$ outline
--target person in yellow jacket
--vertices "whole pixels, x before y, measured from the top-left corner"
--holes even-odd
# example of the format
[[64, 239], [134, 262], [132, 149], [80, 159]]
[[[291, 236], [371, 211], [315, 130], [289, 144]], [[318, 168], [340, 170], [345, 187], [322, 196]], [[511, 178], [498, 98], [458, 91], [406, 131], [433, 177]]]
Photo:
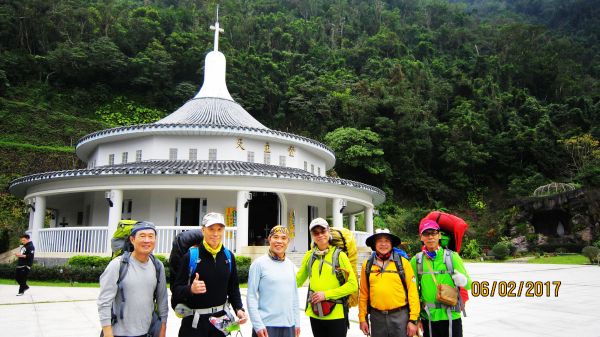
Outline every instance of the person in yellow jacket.
[[330, 245], [330, 237], [329, 226], [326, 220], [321, 218], [317, 218], [310, 222], [309, 228], [315, 247], [306, 253], [296, 276], [296, 281], [299, 288], [310, 277], [310, 281], [307, 299], [306, 314], [310, 319], [312, 332], [314, 337], [346, 337], [349, 325], [348, 321], [347, 296], [358, 290], [358, 283], [350, 262], [346, 254], [338, 248]]
[[359, 292], [359, 316], [360, 328], [365, 335], [370, 335], [374, 337], [384, 337], [393, 336], [402, 337], [407, 336], [411, 337], [417, 335], [417, 321], [420, 311], [419, 295], [414, 273], [409, 261], [392, 248], [400, 244], [400, 238], [386, 230], [380, 230], [366, 239], [366, 243], [373, 251], [372, 255], [362, 263]]

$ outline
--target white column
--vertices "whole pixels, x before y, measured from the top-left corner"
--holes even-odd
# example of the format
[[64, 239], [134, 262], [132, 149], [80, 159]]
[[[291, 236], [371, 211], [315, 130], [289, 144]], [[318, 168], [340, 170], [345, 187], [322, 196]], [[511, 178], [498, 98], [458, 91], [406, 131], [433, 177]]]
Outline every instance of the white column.
[[37, 196], [35, 199], [35, 205], [34, 203], [35, 210], [33, 213], [33, 217], [31, 238], [34, 245], [39, 247], [43, 247], [42, 243], [39, 240], [39, 232], [44, 226], [45, 217], [46, 209], [46, 197], [41, 196]]
[[356, 218], [354, 214], [350, 214], [349, 217], [349, 228], [351, 231], [355, 231], [355, 228]]
[[366, 232], [370, 233], [368, 234], [373, 234], [373, 209], [374, 211], [373, 207], [366, 207], [365, 210], [365, 222]]
[[108, 225], [107, 242], [107, 252], [110, 253], [111, 251], [111, 239], [113, 235], [117, 228], [118, 223], [121, 219], [122, 214], [123, 192], [122, 190], [114, 189], [108, 192], [104, 196], [110, 198], [113, 207], [109, 207]]
[[237, 214], [236, 218], [237, 222], [236, 243], [236, 252], [240, 252], [242, 247], [248, 246], [248, 223], [249, 209], [245, 205], [248, 200], [249, 191], [237, 191], [237, 203], [236, 210]]
[[342, 202], [343, 202], [341, 198], [333, 198], [332, 201], [332, 209], [333, 227], [338, 228], [342, 228], [343, 226], [343, 216], [341, 212], [340, 214], [340, 210], [342, 206]]
[[288, 219], [288, 207], [287, 198], [286, 198], [284, 193], [277, 193], [277, 195], [279, 199], [280, 210], [280, 214], [279, 225], [281, 225], [287, 227], [289, 226]]
[[[28, 231], [31, 232], [33, 230], [34, 216], [35, 213], [33, 209], [31, 208], [29, 208], [29, 216]], [[35, 200], [34, 198], [33, 200]]]

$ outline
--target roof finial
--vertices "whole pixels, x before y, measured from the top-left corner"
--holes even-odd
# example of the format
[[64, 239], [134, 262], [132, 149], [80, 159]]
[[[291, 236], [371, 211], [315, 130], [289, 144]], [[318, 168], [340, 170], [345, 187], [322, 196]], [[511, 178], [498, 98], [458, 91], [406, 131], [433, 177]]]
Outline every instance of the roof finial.
[[225, 31], [221, 28], [220, 28], [218, 20], [219, 14], [219, 5], [217, 5], [216, 12], [216, 22], [214, 26], [212, 25], [211, 24], [210, 29], [215, 31], [214, 44], [214, 51], [218, 51], [218, 45], [219, 33], [223, 33]]

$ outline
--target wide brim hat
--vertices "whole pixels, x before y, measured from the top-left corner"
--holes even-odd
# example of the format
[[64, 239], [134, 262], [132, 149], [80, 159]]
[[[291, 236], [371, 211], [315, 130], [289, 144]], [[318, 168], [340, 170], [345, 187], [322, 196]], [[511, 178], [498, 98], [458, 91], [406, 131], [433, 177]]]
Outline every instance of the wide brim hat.
[[387, 229], [377, 229], [375, 233], [370, 236], [366, 239], [366, 245], [370, 247], [374, 252], [375, 250], [375, 243], [378, 237], [384, 235], [388, 237], [391, 241], [392, 245], [392, 247], [396, 247], [397, 246], [401, 243], [401, 239], [397, 236], [393, 234]]

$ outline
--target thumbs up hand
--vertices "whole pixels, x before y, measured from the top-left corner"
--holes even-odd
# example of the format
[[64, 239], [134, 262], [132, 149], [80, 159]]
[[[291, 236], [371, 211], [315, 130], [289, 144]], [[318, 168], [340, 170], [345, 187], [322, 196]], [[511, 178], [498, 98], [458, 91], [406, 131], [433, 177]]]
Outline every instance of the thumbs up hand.
[[191, 285], [191, 292], [194, 294], [201, 294], [206, 293], [206, 286], [204, 282], [205, 281], [199, 280], [199, 274], [197, 273], [196, 272], [195, 277]]

